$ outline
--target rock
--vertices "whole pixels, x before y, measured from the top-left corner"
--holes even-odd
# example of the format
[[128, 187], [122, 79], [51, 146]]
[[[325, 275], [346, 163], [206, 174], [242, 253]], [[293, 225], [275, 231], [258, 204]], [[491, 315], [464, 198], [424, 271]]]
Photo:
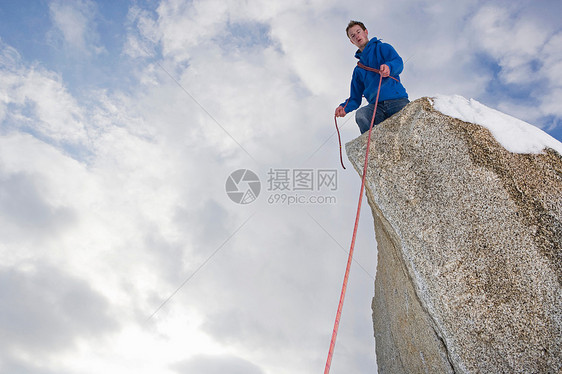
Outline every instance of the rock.
[[[562, 367], [562, 156], [550, 148], [539, 154], [520, 154], [507, 152], [484, 127], [449, 117], [435, 110], [430, 99], [423, 98], [411, 103], [398, 114], [373, 129], [365, 192], [373, 213], [378, 250], [378, 264], [372, 308], [379, 373], [561, 373]], [[348, 157], [362, 176], [367, 133], [346, 145]]]

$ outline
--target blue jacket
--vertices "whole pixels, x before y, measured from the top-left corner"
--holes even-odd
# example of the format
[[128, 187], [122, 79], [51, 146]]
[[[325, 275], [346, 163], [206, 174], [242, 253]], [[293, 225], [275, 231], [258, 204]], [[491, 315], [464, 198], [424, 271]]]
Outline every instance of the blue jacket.
[[[398, 81], [388, 77], [382, 79], [381, 88], [379, 96], [379, 102], [391, 99], [408, 98], [408, 95], [403, 85], [399, 82], [399, 75], [403, 69], [403, 61], [394, 48], [389, 44], [381, 42], [378, 38], [373, 38], [368, 42], [363, 51], [358, 50], [355, 55], [361, 63], [369, 67], [379, 69], [382, 64], [388, 65], [390, 69], [390, 75], [398, 80]], [[351, 83], [350, 96], [342, 105], [348, 113], [358, 108], [361, 104], [363, 95], [369, 103], [375, 103], [380, 76], [376, 73], [361, 68], [357, 65], [354, 70]]]

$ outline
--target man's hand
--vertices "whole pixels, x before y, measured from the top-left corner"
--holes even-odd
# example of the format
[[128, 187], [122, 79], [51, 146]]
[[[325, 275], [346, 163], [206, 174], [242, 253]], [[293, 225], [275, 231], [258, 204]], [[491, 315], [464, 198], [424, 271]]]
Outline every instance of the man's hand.
[[340, 106], [337, 107], [335, 111], [335, 116], [338, 117], [344, 117], [346, 114], [344, 107], [340, 105]]
[[382, 64], [379, 69], [382, 76], [385, 77], [391, 76], [390, 75], [390, 69], [388, 65], [384, 64]]

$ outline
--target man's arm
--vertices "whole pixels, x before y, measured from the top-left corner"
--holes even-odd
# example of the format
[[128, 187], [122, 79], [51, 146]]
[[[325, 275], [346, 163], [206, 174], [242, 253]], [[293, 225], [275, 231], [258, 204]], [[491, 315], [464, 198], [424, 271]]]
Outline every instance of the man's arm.
[[361, 105], [364, 88], [364, 84], [360, 76], [357, 66], [354, 70], [351, 83], [350, 93], [350, 97], [346, 101], [336, 108], [335, 115], [338, 117], [343, 117], [348, 113], [356, 109]]
[[360, 106], [363, 99], [363, 93], [365, 90], [365, 85], [361, 76], [362, 73], [360, 68], [356, 67], [353, 71], [353, 75], [351, 79], [351, 86], [349, 95], [349, 99], [347, 99], [346, 104], [340, 104], [340, 106], [345, 106], [345, 112], [347, 113], [352, 112]]
[[[393, 47], [390, 44], [384, 43], [381, 46], [381, 50], [384, 61], [384, 64], [381, 65], [380, 69], [383, 74], [383, 77], [391, 75], [398, 76], [403, 70], [403, 60]], [[388, 75], [384, 75], [383, 70], [385, 64], [388, 68]]]

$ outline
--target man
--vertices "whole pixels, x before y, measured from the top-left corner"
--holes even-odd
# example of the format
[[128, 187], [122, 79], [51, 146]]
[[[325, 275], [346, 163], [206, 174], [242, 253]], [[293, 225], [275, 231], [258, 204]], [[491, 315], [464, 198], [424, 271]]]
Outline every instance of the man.
[[[391, 45], [382, 42], [376, 38], [369, 40], [368, 32], [363, 23], [356, 21], [350, 21], [346, 29], [346, 33], [352, 44], [359, 48], [354, 56], [365, 66], [371, 68], [379, 69], [383, 77], [381, 85], [379, 99], [375, 116], [374, 126], [398, 112], [409, 103], [408, 96], [404, 87], [400, 82], [399, 74], [403, 71], [403, 63], [402, 59]], [[362, 96], [366, 98], [369, 104], [356, 111], [356, 121], [362, 134], [369, 130], [373, 114], [380, 78], [379, 74], [365, 69], [357, 65], [353, 72], [351, 84], [350, 97], [335, 110], [335, 117], [343, 117], [348, 113], [358, 108], [361, 104]]]

